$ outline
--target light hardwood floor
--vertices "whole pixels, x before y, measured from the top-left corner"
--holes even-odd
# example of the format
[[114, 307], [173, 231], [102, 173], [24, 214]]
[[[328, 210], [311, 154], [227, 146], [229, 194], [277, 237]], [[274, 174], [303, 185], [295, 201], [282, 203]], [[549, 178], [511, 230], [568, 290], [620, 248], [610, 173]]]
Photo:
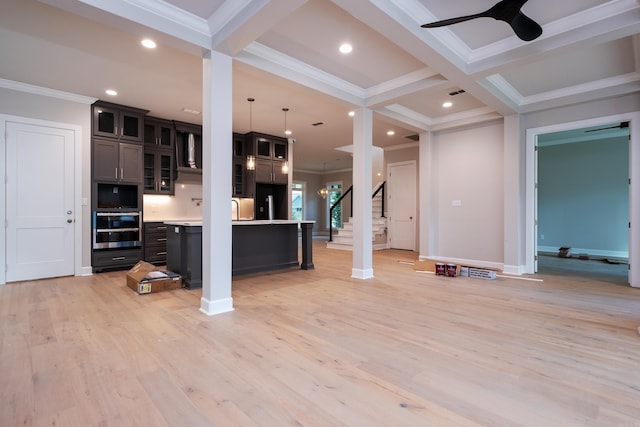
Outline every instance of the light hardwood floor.
[[543, 282], [499, 278], [494, 281], [464, 278], [446, 278], [415, 272], [410, 264], [418, 255], [401, 251], [374, 252], [375, 280], [351, 280], [351, 253], [322, 248], [325, 242], [315, 242], [314, 271], [292, 270], [275, 274], [237, 278], [233, 284], [234, 312], [208, 317], [198, 312], [200, 291], [182, 290], [139, 296], [125, 286], [125, 272], [10, 284], [0, 287], [0, 426], [423, 426], [601, 426], [640, 427], [640, 290], [575, 275], [539, 275]]

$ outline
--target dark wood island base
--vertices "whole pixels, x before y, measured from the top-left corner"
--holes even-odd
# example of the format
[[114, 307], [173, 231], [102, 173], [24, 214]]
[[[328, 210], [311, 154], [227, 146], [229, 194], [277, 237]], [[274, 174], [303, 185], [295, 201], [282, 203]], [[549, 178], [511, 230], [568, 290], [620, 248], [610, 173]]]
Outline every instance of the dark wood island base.
[[[312, 229], [314, 222], [309, 221], [265, 220], [267, 221], [234, 221], [232, 233], [232, 272], [233, 276], [297, 267], [306, 270], [314, 269], [312, 250]], [[182, 275], [184, 287], [193, 289], [202, 287], [202, 223], [191, 221], [167, 221], [167, 269]], [[302, 264], [298, 259], [298, 223], [302, 230]]]

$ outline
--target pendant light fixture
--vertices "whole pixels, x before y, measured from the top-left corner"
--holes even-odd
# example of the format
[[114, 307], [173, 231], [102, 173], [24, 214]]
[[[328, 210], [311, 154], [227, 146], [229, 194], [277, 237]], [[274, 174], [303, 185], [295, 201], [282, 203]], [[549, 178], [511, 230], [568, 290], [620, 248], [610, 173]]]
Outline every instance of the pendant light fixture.
[[[248, 155], [247, 157], [247, 161], [246, 168], [251, 171], [255, 170], [256, 164], [256, 160], [254, 155]], [[253, 102], [256, 100], [253, 98], [247, 98], [248, 103], [249, 101], [250, 109], [250, 132], [252, 132], [252, 108]]]
[[287, 113], [289, 110], [289, 108], [285, 108], [287, 107], [281, 109], [284, 113], [284, 134], [288, 136], [292, 134], [292, 131], [287, 128]]
[[[287, 127], [287, 113], [290, 109], [285, 107], [286, 108], [281, 108], [284, 113], [284, 132], [286, 136], [289, 136], [293, 133]], [[288, 174], [289, 170], [289, 168], [288, 161], [285, 161], [282, 166], [282, 173], [284, 174]]]
[[[320, 188], [317, 192], [317, 193], [322, 199], [326, 199], [326, 198], [329, 193], [328, 189], [327, 188], [325, 184], [324, 186]], [[324, 176], [324, 175], [326, 167], [326, 163], [327, 162], [323, 163], [323, 178]]]

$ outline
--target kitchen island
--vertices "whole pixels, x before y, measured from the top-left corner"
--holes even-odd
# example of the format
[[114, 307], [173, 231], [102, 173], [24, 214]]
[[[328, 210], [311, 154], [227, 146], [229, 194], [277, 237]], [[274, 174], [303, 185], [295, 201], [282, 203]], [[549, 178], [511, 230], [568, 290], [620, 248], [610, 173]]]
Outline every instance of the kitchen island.
[[[232, 275], [240, 275], [296, 267], [307, 270], [313, 268], [311, 234], [314, 221], [266, 220], [232, 221]], [[167, 269], [182, 275], [185, 287], [192, 289], [202, 287], [202, 221], [165, 221], [167, 228]], [[302, 264], [298, 260], [298, 223], [302, 230]]]

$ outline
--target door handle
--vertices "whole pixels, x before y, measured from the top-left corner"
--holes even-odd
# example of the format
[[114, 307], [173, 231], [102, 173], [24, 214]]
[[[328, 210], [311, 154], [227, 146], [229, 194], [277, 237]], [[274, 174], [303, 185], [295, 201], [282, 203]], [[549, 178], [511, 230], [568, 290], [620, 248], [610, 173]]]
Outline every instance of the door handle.
[[72, 223], [73, 221], [73, 219], [67, 219], [67, 223]]
[[71, 209], [70, 211], [69, 209], [66, 213], [69, 215], [73, 214], [72, 213]]

